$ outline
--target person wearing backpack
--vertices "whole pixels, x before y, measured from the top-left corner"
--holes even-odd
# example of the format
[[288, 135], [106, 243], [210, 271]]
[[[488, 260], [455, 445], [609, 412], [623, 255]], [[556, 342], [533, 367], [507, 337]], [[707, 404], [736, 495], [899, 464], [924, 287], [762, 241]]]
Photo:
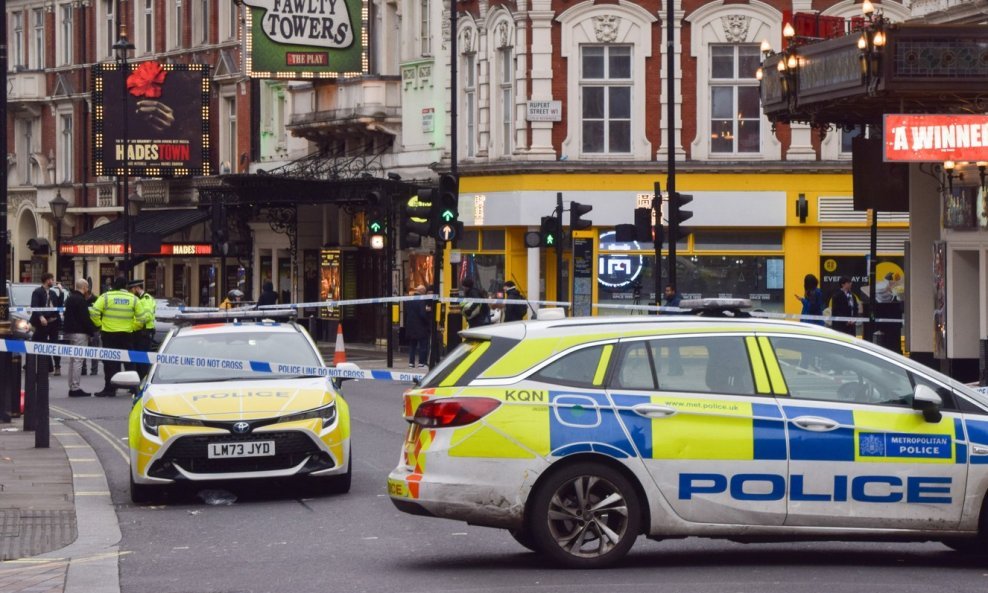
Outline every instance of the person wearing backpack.
[[[514, 304], [505, 304], [502, 321], [506, 322], [523, 320], [527, 314], [529, 305], [516, 303]], [[513, 281], [508, 280], [503, 284], [504, 294], [504, 298], [508, 300], [524, 300], [525, 298], [521, 293]]]
[[465, 299], [462, 304], [462, 312], [469, 328], [477, 327], [490, 324], [491, 316], [491, 310], [489, 304], [478, 302], [474, 299], [487, 299], [485, 292], [476, 287], [473, 278], [467, 277], [461, 281], [462, 298]]

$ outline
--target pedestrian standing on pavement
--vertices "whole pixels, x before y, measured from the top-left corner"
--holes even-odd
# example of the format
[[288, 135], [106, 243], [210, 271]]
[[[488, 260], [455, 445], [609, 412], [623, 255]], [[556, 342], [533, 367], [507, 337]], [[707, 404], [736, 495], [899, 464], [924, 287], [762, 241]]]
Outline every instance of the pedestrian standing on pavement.
[[[33, 311], [30, 318], [30, 322], [33, 327], [33, 341], [40, 342], [53, 342], [57, 340], [57, 325], [58, 313], [53, 311]], [[45, 309], [53, 308], [52, 297], [53, 295], [51, 289], [54, 283], [54, 276], [50, 273], [43, 273], [41, 280], [41, 285], [32, 292], [30, 307]]]
[[[831, 307], [832, 315], [836, 318], [847, 318], [856, 317], [858, 313], [858, 300], [852, 291], [852, 281], [847, 277], [841, 277], [839, 281], [839, 289], [835, 291], [831, 299]], [[832, 322], [832, 328], [850, 335], [856, 335], [856, 322], [853, 320], [836, 320]]]
[[[529, 305], [517, 303], [515, 304], [507, 304], [504, 306], [503, 321], [506, 322], [523, 320], [527, 314]], [[519, 290], [513, 281], [509, 280], [503, 283], [504, 298], [508, 300], [525, 300], [525, 298]]]
[[[138, 298], [142, 318], [144, 319], [144, 326], [134, 332], [134, 349], [148, 352], [152, 352], [156, 350], [154, 343], [156, 308], [157, 303], [153, 296], [144, 290], [144, 280], [137, 279], [129, 282], [128, 287], [133, 295]], [[142, 381], [151, 368], [150, 364], [139, 363], [135, 366]]]
[[485, 303], [477, 302], [476, 299], [486, 299], [487, 295], [480, 289], [476, 287], [473, 278], [467, 277], [461, 281], [462, 298], [465, 299], [462, 304], [462, 311], [469, 328], [477, 327], [490, 324], [491, 320], [491, 312], [489, 304]]
[[[92, 307], [98, 297], [91, 290], [92, 283], [91, 279], [87, 279], [87, 284], [90, 288], [85, 292], [85, 301], [88, 307]], [[101, 347], [99, 327], [96, 330], [90, 338], [88, 346], [92, 347]], [[95, 358], [90, 360], [90, 370], [89, 374], [96, 377], [98, 374], [98, 367], [99, 361]], [[84, 377], [87, 373], [85, 363], [83, 365], [81, 373]]]
[[[92, 335], [96, 333], [97, 329], [90, 316], [85, 294], [89, 291], [89, 283], [84, 279], [78, 278], [65, 301], [64, 322], [64, 329], [65, 337], [70, 345], [86, 347]], [[80, 384], [80, 379], [86, 364], [86, 359], [80, 358], [69, 358], [68, 371], [69, 397], [88, 397], [92, 394], [82, 391]]]
[[[49, 290], [51, 295], [51, 306], [56, 308], [63, 309], [64, 307], [66, 291], [57, 280]], [[62, 317], [60, 313], [55, 313], [54, 318], [50, 319], [48, 331], [51, 342], [58, 342], [63, 331]], [[53, 356], [51, 368], [55, 376], [61, 376], [61, 357]]]
[[[129, 350], [133, 348], [134, 332], [144, 327], [145, 323], [142, 313], [142, 309], [136, 296], [127, 290], [128, 280], [123, 276], [119, 276], [113, 280], [112, 289], [100, 295], [90, 310], [90, 314], [95, 324], [101, 329], [102, 347]], [[93, 394], [98, 397], [112, 397], [116, 395], [116, 389], [112, 383], [113, 376], [121, 370], [121, 361], [104, 360], [105, 385], [102, 391]], [[133, 368], [128, 363], [127, 368]]]
[[[427, 300], [414, 300], [405, 303], [405, 336], [409, 346], [409, 368], [416, 367], [416, 355], [418, 358], [418, 367], [427, 367], [430, 336], [430, 314], [432, 310]], [[411, 296], [426, 295], [426, 289], [422, 284], [411, 291]]]
[[819, 282], [815, 275], [811, 274], [807, 274], [804, 278], [804, 296], [795, 295], [802, 303], [801, 315], [817, 316], [819, 318], [813, 319], [801, 319], [803, 322], [822, 326], [826, 324], [822, 318], [824, 303], [823, 293], [819, 287]]
[[278, 303], [278, 296], [273, 287], [273, 284], [270, 280], [263, 283], [262, 291], [257, 302], [257, 308], [268, 305], [273, 305]]

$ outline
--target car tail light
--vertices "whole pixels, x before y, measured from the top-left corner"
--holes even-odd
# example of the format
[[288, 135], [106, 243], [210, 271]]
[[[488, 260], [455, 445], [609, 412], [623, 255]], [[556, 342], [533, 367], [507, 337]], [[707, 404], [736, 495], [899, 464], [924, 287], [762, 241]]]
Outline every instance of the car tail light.
[[490, 398], [462, 398], [456, 397], [429, 401], [422, 403], [416, 411], [413, 422], [425, 428], [441, 428], [461, 426], [472, 423], [484, 417], [493, 411], [500, 405], [501, 401]]

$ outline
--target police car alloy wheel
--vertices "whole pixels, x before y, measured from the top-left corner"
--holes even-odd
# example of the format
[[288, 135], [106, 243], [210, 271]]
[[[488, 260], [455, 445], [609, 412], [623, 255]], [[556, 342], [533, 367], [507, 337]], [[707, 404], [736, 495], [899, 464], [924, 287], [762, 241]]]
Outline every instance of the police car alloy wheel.
[[560, 564], [574, 568], [598, 568], [610, 565], [624, 556], [635, 542], [641, 527], [641, 506], [637, 492], [628, 480], [616, 470], [599, 463], [579, 463], [564, 467], [552, 473], [537, 490], [532, 508], [531, 527], [535, 545], [545, 554]]

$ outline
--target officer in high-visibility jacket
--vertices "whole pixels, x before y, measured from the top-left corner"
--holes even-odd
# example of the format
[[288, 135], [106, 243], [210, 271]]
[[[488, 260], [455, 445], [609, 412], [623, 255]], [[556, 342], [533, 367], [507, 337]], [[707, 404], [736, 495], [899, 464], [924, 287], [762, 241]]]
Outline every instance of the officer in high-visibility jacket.
[[[154, 351], [155, 322], [157, 302], [152, 295], [144, 290], [144, 281], [140, 279], [135, 279], [128, 284], [129, 289], [138, 299], [142, 315], [145, 321], [143, 327], [134, 333], [134, 349], [144, 351]], [[150, 364], [138, 363], [136, 368], [142, 381], [151, 368]]]
[[[144, 314], [137, 297], [127, 290], [127, 277], [119, 276], [113, 280], [112, 289], [101, 294], [90, 308], [90, 314], [96, 326], [100, 328], [103, 347], [129, 350], [134, 347], [134, 332], [143, 328], [146, 322]], [[121, 361], [104, 360], [105, 384], [103, 390], [94, 394], [98, 397], [111, 397], [116, 395], [116, 389], [111, 382], [113, 375], [121, 370]], [[133, 368], [133, 365], [127, 364], [127, 368]]]

